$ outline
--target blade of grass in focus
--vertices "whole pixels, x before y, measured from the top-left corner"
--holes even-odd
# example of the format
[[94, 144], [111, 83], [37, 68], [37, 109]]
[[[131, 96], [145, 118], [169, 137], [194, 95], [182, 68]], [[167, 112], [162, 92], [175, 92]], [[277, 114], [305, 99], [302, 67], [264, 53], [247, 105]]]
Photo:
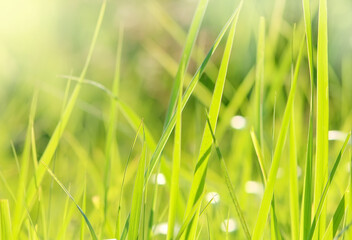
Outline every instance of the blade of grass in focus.
[[[329, 146], [328, 142], [329, 120], [329, 97], [328, 74], [328, 51], [327, 20], [327, 0], [319, 0], [318, 34], [317, 47], [317, 111], [316, 115], [317, 119], [316, 140], [316, 163], [315, 167], [316, 171], [315, 179], [314, 204], [314, 210], [318, 211], [318, 205], [323, 193], [324, 183], [326, 182], [328, 175], [328, 150]], [[317, 237], [318, 239], [322, 238], [325, 231], [326, 213], [326, 204], [322, 208], [322, 212], [317, 225], [318, 232]]]
[[[254, 122], [255, 126], [255, 131], [259, 141], [262, 150], [264, 150], [264, 146], [263, 125], [263, 103], [264, 81], [264, 70], [265, 36], [265, 18], [260, 16], [258, 35], [257, 51], [256, 64], [256, 70], [255, 93], [255, 112], [254, 110], [255, 118]], [[262, 152], [264, 158], [264, 152]]]
[[299, 237], [299, 200], [298, 196], [297, 165], [297, 158], [296, 141], [295, 126], [294, 107], [292, 107], [292, 111], [289, 130], [290, 141], [289, 165], [290, 191], [290, 203], [291, 225], [291, 235], [292, 239], [298, 239]]
[[181, 160], [181, 140], [182, 118], [182, 103], [183, 85], [185, 74], [191, 53], [198, 32], [209, 0], [200, 0], [190, 28], [186, 42], [177, 74], [173, 88], [173, 91], [175, 90], [177, 95], [174, 98], [174, 92], [173, 92], [166, 117], [165, 123], [168, 123], [171, 117], [172, 112], [171, 114], [170, 110], [173, 110], [176, 106], [176, 122], [174, 135], [173, 160], [172, 170], [171, 187], [169, 205], [168, 227], [167, 236], [166, 240], [173, 239], [174, 230], [176, 215], [176, 210], [178, 198], [179, 190], [179, 180]]
[[310, 5], [309, 0], [302, 0], [303, 9], [304, 15], [306, 40], [308, 60], [310, 81], [310, 98], [309, 119], [309, 123], [307, 141], [307, 147], [305, 169], [302, 200], [301, 211], [300, 240], [302, 240], [307, 238], [309, 231], [309, 227], [311, 223], [311, 211], [313, 191], [313, 154], [313, 120], [314, 98], [314, 71], [313, 60], [312, 41], [311, 24], [310, 9]]
[[291, 88], [285, 110], [281, 127], [279, 133], [278, 139], [275, 148], [272, 163], [268, 177], [267, 183], [262, 200], [256, 222], [253, 234], [253, 239], [261, 239], [263, 234], [268, 214], [274, 191], [274, 187], [276, 180], [277, 173], [279, 166], [281, 156], [287, 134], [292, 112], [292, 107], [295, 93], [296, 89], [299, 70], [303, 52], [303, 44], [301, 44], [300, 50], [296, 65], [294, 76], [292, 83]]
[[[186, 214], [186, 217], [194, 205], [198, 200], [204, 190], [206, 174], [207, 172], [208, 162], [211, 150], [212, 140], [211, 133], [207, 124], [204, 129], [203, 135], [199, 152], [197, 165], [195, 170], [191, 188], [187, 204], [185, 216]], [[209, 118], [210, 124], [215, 131], [220, 108], [221, 102], [227, 71], [229, 61], [236, 29], [238, 19], [240, 10], [242, 6], [242, 1], [241, 1], [238, 8], [236, 16], [231, 26], [227, 40], [216, 83], [210, 107], [209, 108]], [[198, 223], [199, 215], [199, 208], [187, 229], [185, 234], [184, 239], [194, 238], [195, 236]]]
[[[343, 154], [348, 143], [351, 135], [351, 133], [349, 133], [340, 151], [327, 180], [324, 185], [322, 193], [317, 206], [317, 209], [314, 215], [313, 221], [310, 228], [309, 234], [307, 239], [311, 239], [315, 236], [319, 236], [320, 234], [320, 230], [322, 230], [318, 228], [320, 220], [324, 213], [323, 207], [324, 207], [326, 200], [328, 191], [332, 181], [335, 175], [337, 168], [338, 167]], [[325, 227], [324, 229], [324, 234], [325, 232]]]
[[[56, 150], [62, 135], [70, 117], [79, 94], [81, 89], [81, 84], [86, 74], [92, 55], [101, 25], [105, 10], [106, 6], [106, 0], [104, 0], [102, 4], [98, 19], [89, 51], [87, 58], [79, 79], [79, 84], [77, 84], [66, 107], [61, 120], [57, 125], [41, 158], [40, 157], [40, 162], [44, 164], [39, 165], [38, 168], [27, 189], [26, 204], [31, 208], [33, 201], [35, 197], [36, 191], [35, 181], [40, 184], [44, 176], [46, 170], [45, 165], [48, 166], [49, 165]], [[17, 237], [18, 232], [19, 232], [22, 220], [21, 219], [16, 222], [15, 233]]]
[[11, 221], [10, 212], [9, 203], [7, 199], [0, 199], [0, 233], [1, 239], [12, 240], [13, 238], [11, 226]]
[[180, 62], [173, 86], [171, 95], [167, 112], [164, 124], [164, 129], [169, 122], [170, 118], [171, 118], [177, 104], [177, 97], [179, 92], [183, 87], [183, 83], [184, 75], [187, 69], [188, 64], [190, 59], [192, 50], [196, 40], [203, 18], [206, 8], [207, 8], [208, 0], [200, 0], [197, 7], [196, 11], [191, 24], [184, 47]]

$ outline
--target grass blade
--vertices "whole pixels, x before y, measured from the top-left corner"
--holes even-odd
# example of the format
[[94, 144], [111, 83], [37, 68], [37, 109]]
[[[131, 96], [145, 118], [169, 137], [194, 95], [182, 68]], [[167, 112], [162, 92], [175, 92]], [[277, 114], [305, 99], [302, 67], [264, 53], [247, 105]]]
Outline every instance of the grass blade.
[[0, 233], [1, 239], [12, 240], [13, 238], [11, 227], [11, 221], [10, 212], [9, 203], [7, 199], [0, 199]]
[[[201, 143], [197, 165], [194, 174], [194, 176], [187, 204], [186, 211], [186, 216], [200, 197], [200, 193], [204, 191], [205, 180], [212, 142], [211, 132], [207, 124], [204, 129], [203, 135]], [[210, 107], [209, 108], [209, 118], [210, 124], [215, 131], [216, 127], [222, 96], [222, 95], [226, 77], [229, 60], [233, 43], [236, 28], [240, 9], [242, 5], [242, 1], [241, 1], [235, 18], [230, 29], [224, 52], [220, 67], [218, 78], [215, 87]], [[199, 215], [196, 214], [188, 227], [185, 237], [188, 238], [194, 238], [196, 233], [196, 227], [197, 229]]]
[[[255, 131], [259, 141], [262, 150], [264, 150], [264, 146], [263, 125], [263, 103], [264, 81], [264, 64], [265, 42], [265, 18], [261, 16], [259, 23], [259, 34], [257, 47], [256, 70], [255, 95], [255, 112], [254, 110], [255, 118], [254, 122], [255, 126]], [[264, 152], [262, 152], [262, 153], [264, 157]]]
[[176, 107], [177, 101], [178, 92], [182, 89], [183, 85], [184, 74], [185, 74], [191, 55], [192, 50], [195, 43], [206, 8], [207, 8], [208, 0], [200, 0], [189, 30], [186, 41], [184, 49], [182, 54], [180, 63], [178, 69], [173, 87], [167, 112], [164, 124], [164, 128], [166, 127]]
[[[316, 150], [316, 164], [315, 168], [320, 170], [316, 171], [314, 199], [314, 209], [317, 209], [319, 201], [322, 197], [324, 185], [328, 176], [328, 149], [329, 113], [329, 98], [328, 75], [328, 54], [327, 43], [328, 39], [327, 32], [327, 0], [319, 0], [318, 36], [317, 59], [317, 130], [316, 137], [317, 141]], [[322, 205], [322, 212], [318, 226], [319, 231], [318, 238], [322, 237], [325, 231], [326, 211], [326, 207]]]
[[[299, 200], [298, 193], [297, 166], [298, 168], [297, 161], [296, 138], [295, 119], [294, 108], [294, 104], [293, 102], [289, 131], [290, 144], [289, 145], [290, 148], [289, 153], [289, 167], [290, 199], [290, 203], [291, 225], [291, 235], [292, 239], [299, 239]], [[293, 80], [293, 67], [291, 76]]]
[[173, 238], [173, 234], [176, 216], [177, 200], [178, 202], [179, 181], [181, 158], [181, 140], [182, 118], [182, 99], [184, 76], [194, 43], [202, 21], [208, 2], [208, 0], [200, 0], [187, 38], [186, 44], [179, 67], [176, 77], [173, 89], [173, 94], [176, 90], [177, 97], [172, 94], [169, 107], [166, 118], [166, 123], [168, 123], [170, 119], [171, 115], [171, 111], [176, 105], [176, 122], [174, 139], [173, 160], [170, 197], [169, 206], [168, 227], [167, 236], [167, 240], [171, 239]]
[[309, 66], [310, 86], [311, 93], [310, 94], [310, 99], [309, 122], [307, 141], [307, 148], [305, 170], [303, 191], [301, 213], [300, 239], [302, 240], [307, 238], [309, 231], [309, 227], [311, 223], [311, 210], [313, 191], [313, 133], [313, 120], [314, 98], [314, 69], [313, 62], [312, 39], [311, 26], [310, 5], [309, 0], [302, 0], [303, 6], [305, 27], [305, 31], [307, 47], [308, 62]]
[[303, 45], [302, 43], [296, 65], [294, 76], [291, 87], [283, 118], [282, 125], [280, 129], [278, 138], [274, 152], [272, 163], [268, 177], [268, 179], [259, 211], [253, 234], [253, 239], [261, 239], [264, 229], [269, 211], [270, 205], [273, 197], [274, 187], [276, 180], [277, 173], [284, 144], [288, 130], [289, 124], [291, 118], [293, 101], [296, 89], [299, 70], [302, 57], [303, 49]]

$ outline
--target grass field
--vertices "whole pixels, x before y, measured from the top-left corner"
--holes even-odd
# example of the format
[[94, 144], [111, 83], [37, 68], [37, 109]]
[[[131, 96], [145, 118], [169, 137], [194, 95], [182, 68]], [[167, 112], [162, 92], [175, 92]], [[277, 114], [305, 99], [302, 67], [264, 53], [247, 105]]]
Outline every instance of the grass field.
[[348, 0], [263, 0], [156, 0], [46, 1], [2, 0], [0, 7], [0, 240], [23, 239], [240, 239], [352, 239], [352, 146], [350, 137], [352, 124], [352, 2]]

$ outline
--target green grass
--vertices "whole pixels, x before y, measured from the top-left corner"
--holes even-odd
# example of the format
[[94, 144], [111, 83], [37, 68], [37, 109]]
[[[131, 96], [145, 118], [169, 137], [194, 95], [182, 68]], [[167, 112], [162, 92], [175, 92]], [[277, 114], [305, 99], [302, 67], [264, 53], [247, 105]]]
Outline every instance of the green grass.
[[40, 0], [29, 5], [24, 2], [18, 5], [8, 2], [1, 3], [0, 77], [3, 81], [0, 97], [0, 239], [169, 239], [324, 239], [349, 239], [352, 235], [352, 152], [351, 143], [352, 103], [350, 81], [352, 57], [350, 38], [352, 4], [347, 0], [337, 0], [332, 4], [325, 0], [280, 1], [224, 0], [173, 1], [108, 1], [70, 4], [60, 1], [45, 2]]

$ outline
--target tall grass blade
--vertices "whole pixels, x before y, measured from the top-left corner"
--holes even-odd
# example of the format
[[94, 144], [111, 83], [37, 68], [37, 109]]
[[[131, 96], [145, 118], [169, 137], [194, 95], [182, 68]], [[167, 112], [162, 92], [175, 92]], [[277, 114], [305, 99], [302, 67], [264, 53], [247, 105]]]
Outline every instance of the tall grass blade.
[[[168, 123], [171, 117], [171, 112], [176, 106], [176, 122], [174, 140], [173, 161], [170, 198], [169, 205], [168, 228], [167, 236], [167, 240], [173, 239], [173, 234], [176, 216], [176, 210], [178, 198], [179, 185], [179, 181], [181, 158], [181, 140], [182, 118], [182, 98], [184, 77], [187, 66], [196, 37], [196, 36], [199, 31], [202, 20], [207, 6], [208, 0], [200, 0], [189, 32], [184, 50], [182, 57], [176, 77], [169, 107], [166, 118], [166, 123]], [[174, 98], [174, 89], [177, 95]]]
[[303, 45], [302, 43], [296, 65], [294, 76], [292, 83], [291, 88], [285, 110], [281, 127], [279, 133], [278, 139], [275, 148], [272, 163], [268, 177], [267, 185], [266, 186], [261, 204], [256, 222], [253, 234], [253, 239], [261, 239], [264, 229], [269, 211], [270, 205], [273, 197], [274, 187], [276, 180], [277, 173], [279, 166], [280, 160], [288, 130], [289, 124], [291, 118], [293, 101], [296, 89], [299, 70], [303, 52]]
[[[296, 131], [295, 127], [296, 123], [295, 121], [294, 106], [292, 106], [292, 111], [289, 129], [289, 137], [290, 139], [289, 144], [290, 149], [289, 158], [289, 167], [290, 199], [290, 203], [291, 225], [291, 235], [292, 239], [299, 239], [299, 198], [298, 193], [297, 166], [298, 168], [297, 161], [296, 136]], [[292, 80], [293, 78], [293, 69], [292, 71]]]
[[11, 221], [10, 212], [9, 203], [7, 199], [0, 199], [0, 233], [1, 239], [12, 240], [13, 238], [11, 226]]
[[[316, 137], [317, 141], [316, 148], [316, 164], [315, 169], [320, 169], [316, 171], [315, 180], [314, 205], [314, 210], [317, 210], [319, 200], [322, 196], [324, 185], [328, 176], [328, 149], [329, 113], [329, 98], [328, 75], [328, 51], [327, 20], [327, 0], [319, 0], [318, 35], [317, 60], [317, 130]], [[316, 237], [320, 238], [324, 235], [326, 216], [326, 207], [322, 205], [322, 213], [318, 225], [319, 233]]]
[[306, 239], [308, 235], [309, 229], [311, 222], [311, 210], [313, 191], [313, 140], [313, 120], [314, 98], [314, 74], [312, 42], [312, 38], [310, 6], [309, 0], [302, 0], [303, 10], [304, 14], [305, 30], [307, 49], [308, 61], [309, 66], [310, 86], [310, 102], [309, 119], [309, 123], [307, 141], [307, 148], [305, 170], [303, 191], [301, 213], [300, 239]]
[[[254, 110], [255, 118], [254, 122], [255, 126], [255, 132], [259, 139], [260, 145], [262, 150], [264, 150], [263, 121], [263, 103], [264, 81], [264, 70], [265, 36], [265, 18], [260, 16], [259, 27], [257, 49], [256, 67], [256, 71], [255, 94], [255, 112]], [[264, 157], [264, 152], [262, 152], [262, 153]]]
[[164, 129], [169, 122], [170, 118], [171, 118], [177, 104], [177, 99], [178, 93], [183, 87], [183, 83], [184, 75], [187, 69], [188, 64], [190, 59], [192, 50], [195, 43], [206, 8], [207, 8], [208, 0], [200, 0], [199, 2], [194, 16], [189, 30], [184, 48], [181, 59], [176, 76], [171, 95], [169, 105], [166, 116], [164, 124]]
[[[241, 1], [235, 18], [230, 29], [224, 52], [220, 67], [220, 68], [213, 95], [210, 107], [209, 108], [209, 118], [210, 124], [215, 131], [220, 108], [221, 101], [226, 78], [227, 70], [231, 52], [237, 24], [240, 9], [242, 5], [242, 1]], [[204, 130], [199, 153], [197, 165], [194, 174], [194, 176], [187, 204], [186, 211], [186, 216], [197, 201], [204, 189], [205, 181], [210, 153], [211, 152], [212, 140], [211, 132], [207, 124], [204, 129]], [[185, 237], [188, 238], [194, 238], [196, 233], [196, 227], [197, 229], [199, 215], [196, 214], [188, 227]]]

